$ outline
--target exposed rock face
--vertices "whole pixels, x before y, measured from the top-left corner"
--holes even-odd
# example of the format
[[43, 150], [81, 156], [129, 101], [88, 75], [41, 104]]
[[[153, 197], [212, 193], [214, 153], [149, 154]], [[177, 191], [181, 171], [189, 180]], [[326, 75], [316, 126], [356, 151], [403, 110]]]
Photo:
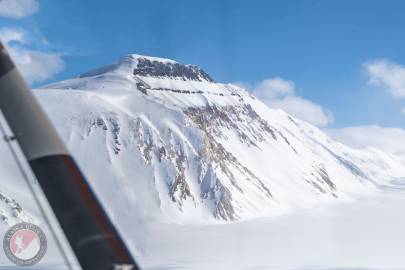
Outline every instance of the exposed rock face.
[[139, 58], [138, 61], [137, 67], [133, 70], [133, 74], [141, 76], [180, 79], [186, 81], [186, 80], [197, 81], [203, 81], [214, 82], [210, 76], [197, 66], [193, 65], [185, 65], [174, 62], [175, 63], [169, 62], [165, 63], [151, 60], [147, 58]]

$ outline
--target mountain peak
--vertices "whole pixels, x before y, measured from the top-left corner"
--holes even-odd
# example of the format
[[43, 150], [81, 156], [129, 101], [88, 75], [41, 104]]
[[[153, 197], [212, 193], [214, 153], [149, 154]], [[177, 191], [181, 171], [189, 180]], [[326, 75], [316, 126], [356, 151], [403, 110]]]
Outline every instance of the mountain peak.
[[154, 62], [169, 63], [173, 63], [171, 64], [179, 63], [176, 61], [171, 59], [158, 57], [152, 56], [143, 55], [137, 54], [128, 54], [121, 58], [121, 60], [126, 59], [134, 61], [144, 60], [148, 60]]
[[182, 64], [172, 60], [168, 59], [136, 55], [130, 55], [135, 58], [137, 62], [137, 64], [133, 71], [134, 75], [149, 77], [153, 77], [177, 79], [197, 81], [203, 81], [214, 82], [214, 80], [204, 71], [199, 67], [195, 65]]
[[188, 81], [186, 80], [197, 81], [201, 81], [214, 82], [214, 80], [204, 71], [196, 65], [182, 64], [170, 59], [149, 56], [134, 54], [128, 54], [130, 55], [123, 56], [117, 63], [105, 66], [85, 73], [80, 75], [79, 78], [101, 75], [110, 72], [119, 71], [127, 74], [129, 73], [137, 76], [146, 77], [165, 78]]

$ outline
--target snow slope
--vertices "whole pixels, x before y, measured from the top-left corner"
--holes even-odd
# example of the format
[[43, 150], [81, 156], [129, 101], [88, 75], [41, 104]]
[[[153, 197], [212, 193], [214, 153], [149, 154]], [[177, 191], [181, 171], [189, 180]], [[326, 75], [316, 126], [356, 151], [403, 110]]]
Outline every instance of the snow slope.
[[[159, 235], [178, 231], [173, 237], [181, 240], [188, 234], [182, 234], [183, 230], [195, 226], [214, 226], [205, 228], [226, 228], [220, 226], [244, 226], [234, 224], [218, 225], [232, 221], [238, 221], [245, 225], [265, 218], [265, 224], [277, 216], [284, 215], [339, 203], [352, 203], [362, 198], [378, 194], [383, 186], [405, 176], [405, 162], [402, 158], [374, 149], [352, 149], [331, 139], [314, 126], [294, 118], [282, 111], [269, 108], [245, 90], [234, 85], [215, 82], [207, 73], [197, 66], [180, 64], [172, 60], [128, 54], [116, 63], [88, 72], [78, 77], [49, 85], [34, 91], [38, 97], [118, 227], [128, 239], [128, 243], [137, 256], [146, 262], [151, 255], [150, 251], [156, 249], [151, 240], [167, 239]], [[162, 254], [173, 247], [176, 241], [169, 237], [166, 245], [162, 245]], [[234, 237], [237, 230], [229, 229], [229, 238]], [[186, 253], [187, 244], [177, 248]], [[222, 248], [229, 248], [232, 242], [228, 241]], [[150, 230], [158, 226], [154, 237]]]

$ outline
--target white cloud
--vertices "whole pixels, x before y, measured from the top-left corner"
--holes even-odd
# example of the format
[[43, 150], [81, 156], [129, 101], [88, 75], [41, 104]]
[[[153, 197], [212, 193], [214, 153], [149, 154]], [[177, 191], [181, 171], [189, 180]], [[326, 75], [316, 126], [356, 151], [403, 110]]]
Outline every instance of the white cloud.
[[33, 51], [27, 49], [13, 48], [9, 50], [12, 57], [13, 57], [17, 65], [17, 66], [24, 76], [27, 81], [32, 82], [41, 82], [53, 77], [56, 74], [63, 70], [64, 66], [64, 62], [59, 54]]
[[294, 93], [295, 85], [293, 81], [284, 80], [278, 77], [275, 77], [270, 79], [266, 79], [258, 83], [255, 87], [254, 92], [257, 94], [255, 95], [259, 95], [263, 98], [268, 99], [276, 98], [288, 95], [293, 95]]
[[30, 83], [43, 81], [48, 79], [63, 70], [64, 64], [62, 57], [57, 53], [37, 51], [28, 48], [30, 41], [28, 35], [24, 30], [16, 28], [2, 28], [0, 31], [0, 38], [5, 44], [10, 54], [17, 66], [24, 76]]
[[369, 77], [369, 84], [382, 87], [389, 91], [393, 97], [398, 98], [405, 98], [405, 67], [396, 63], [383, 59], [366, 62], [364, 65], [363, 65]]
[[35, 0], [0, 0], [0, 16], [4, 17], [15, 18], [22, 18], [33, 14], [39, 9], [39, 5], [37, 1]]
[[347, 145], [355, 148], [374, 147], [382, 150], [386, 152], [398, 155], [405, 155], [405, 144], [401, 142], [405, 142], [405, 129], [397, 128], [386, 128], [374, 125], [369, 126], [360, 126], [348, 127], [340, 129], [330, 129], [325, 131], [330, 137]]
[[20, 29], [13, 28], [9, 28], [5, 27], [0, 29], [0, 37], [1, 41], [5, 44], [7, 44], [11, 42], [17, 42], [22, 44], [26, 44], [27, 42], [26, 37], [27, 39], [27, 36], [24, 30]]
[[295, 117], [301, 119], [319, 127], [324, 127], [333, 122], [334, 118], [332, 113], [324, 109], [319, 105], [311, 101], [305, 99], [301, 97], [290, 95], [292, 96], [287, 96], [280, 99], [271, 99], [264, 102], [273, 108], [279, 108], [285, 111]]
[[334, 121], [333, 114], [326, 110], [316, 103], [295, 95], [295, 85], [293, 81], [289, 81], [278, 77], [267, 79], [256, 84], [252, 91], [253, 95], [254, 95], [272, 108], [278, 108], [283, 110], [295, 117], [301, 119], [319, 127], [323, 127], [326, 126]]

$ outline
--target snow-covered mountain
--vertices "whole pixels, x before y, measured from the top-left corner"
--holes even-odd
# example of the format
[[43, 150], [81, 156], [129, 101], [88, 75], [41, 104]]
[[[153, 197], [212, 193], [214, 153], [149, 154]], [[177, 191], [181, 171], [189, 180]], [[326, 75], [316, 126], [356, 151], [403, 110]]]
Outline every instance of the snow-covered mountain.
[[297, 208], [307, 208], [319, 204], [354, 198], [359, 194], [367, 193], [395, 178], [405, 177], [405, 160], [376, 149], [352, 149], [331, 139], [314, 126], [294, 118], [280, 110], [273, 110], [245, 90], [235, 85], [216, 82], [198, 66], [181, 64], [172, 60], [136, 55], [127, 55], [116, 63], [83, 74], [78, 77], [46, 86], [34, 91], [97, 192], [113, 217], [127, 220], [140, 218], [177, 223], [231, 221], [283, 214]]

